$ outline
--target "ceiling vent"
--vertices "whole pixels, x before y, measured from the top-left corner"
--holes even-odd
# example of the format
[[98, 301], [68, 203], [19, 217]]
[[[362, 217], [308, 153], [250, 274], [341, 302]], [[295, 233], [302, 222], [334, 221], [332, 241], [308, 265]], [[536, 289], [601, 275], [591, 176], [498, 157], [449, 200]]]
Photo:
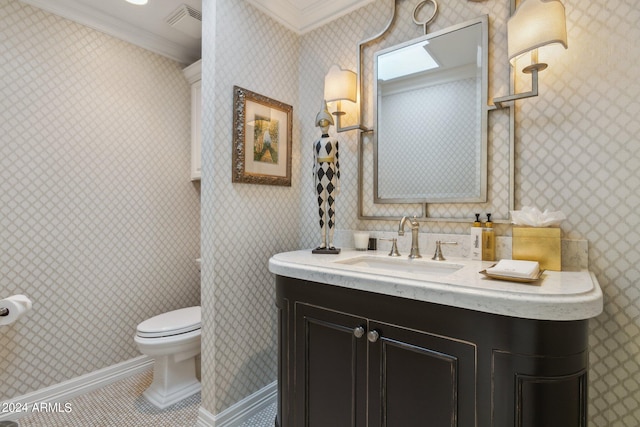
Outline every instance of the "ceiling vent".
[[183, 4], [166, 18], [166, 22], [172, 27], [194, 38], [200, 39], [202, 32], [202, 16], [201, 12], [187, 5]]

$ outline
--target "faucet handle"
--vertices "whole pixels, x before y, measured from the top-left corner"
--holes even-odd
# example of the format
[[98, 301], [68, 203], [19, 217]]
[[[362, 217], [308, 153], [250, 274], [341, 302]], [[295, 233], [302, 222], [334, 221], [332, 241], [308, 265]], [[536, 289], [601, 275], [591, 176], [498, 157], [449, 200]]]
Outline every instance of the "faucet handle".
[[390, 252], [387, 256], [397, 257], [401, 256], [398, 250], [397, 243], [397, 238], [393, 237], [395, 238], [379, 238], [379, 240], [390, 241], [392, 242], [392, 246]]
[[434, 257], [433, 255], [432, 260], [441, 261], [447, 260], [444, 258], [441, 247], [442, 244], [457, 245], [458, 243], [454, 241], [447, 242], [439, 241], [440, 240], [436, 241], [436, 247]]

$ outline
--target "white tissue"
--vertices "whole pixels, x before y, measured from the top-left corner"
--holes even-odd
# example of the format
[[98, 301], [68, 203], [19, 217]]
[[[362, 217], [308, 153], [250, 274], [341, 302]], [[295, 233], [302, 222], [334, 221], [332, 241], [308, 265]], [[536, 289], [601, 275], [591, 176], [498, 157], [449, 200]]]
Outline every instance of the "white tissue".
[[5, 308], [9, 310], [9, 314], [5, 316], [0, 316], [0, 325], [8, 325], [13, 323], [19, 319], [28, 311], [32, 308], [32, 303], [30, 299], [24, 295], [14, 295], [0, 301], [0, 309]]
[[495, 266], [486, 269], [487, 273], [494, 275], [517, 278], [530, 279], [535, 279], [539, 273], [539, 263], [536, 261], [512, 260], [502, 259]]
[[549, 212], [548, 210], [541, 212], [538, 208], [525, 206], [519, 211], [511, 211], [512, 223], [516, 225], [530, 226], [533, 227], [542, 227], [559, 226], [560, 222], [567, 217], [560, 211]]

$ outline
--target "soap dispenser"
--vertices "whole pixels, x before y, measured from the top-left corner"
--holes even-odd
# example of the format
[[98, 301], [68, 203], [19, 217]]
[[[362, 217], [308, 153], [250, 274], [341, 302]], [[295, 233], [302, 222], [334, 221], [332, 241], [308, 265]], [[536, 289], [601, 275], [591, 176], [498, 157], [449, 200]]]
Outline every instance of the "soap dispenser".
[[483, 260], [483, 230], [481, 226], [480, 217], [480, 213], [475, 213], [476, 219], [471, 228], [470, 235], [471, 240], [470, 249], [470, 258], [473, 260]]
[[482, 253], [482, 260], [489, 261], [495, 261], [495, 233], [493, 229], [493, 225], [491, 221], [491, 214], [487, 212], [487, 222], [486, 222], [482, 232], [482, 244], [483, 248]]

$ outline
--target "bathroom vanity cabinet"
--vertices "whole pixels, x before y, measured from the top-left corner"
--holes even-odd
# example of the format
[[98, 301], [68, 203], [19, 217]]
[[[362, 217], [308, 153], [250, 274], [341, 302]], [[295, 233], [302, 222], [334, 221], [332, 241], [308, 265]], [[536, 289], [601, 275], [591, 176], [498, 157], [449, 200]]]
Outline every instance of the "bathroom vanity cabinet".
[[[290, 274], [275, 263], [269, 265], [276, 274], [276, 290], [279, 321], [278, 427], [335, 427], [346, 426], [369, 427], [455, 426], [466, 427], [585, 427], [587, 422], [588, 319], [554, 320], [523, 318], [391, 295], [340, 284], [335, 270], [325, 274], [316, 266], [306, 272]], [[327, 281], [315, 281], [325, 276]]]
[[428, 419], [428, 426], [586, 427], [587, 321], [555, 322], [513, 318], [398, 298], [283, 277], [277, 277], [277, 302], [280, 315], [279, 426], [333, 426], [402, 427], [423, 426]]

